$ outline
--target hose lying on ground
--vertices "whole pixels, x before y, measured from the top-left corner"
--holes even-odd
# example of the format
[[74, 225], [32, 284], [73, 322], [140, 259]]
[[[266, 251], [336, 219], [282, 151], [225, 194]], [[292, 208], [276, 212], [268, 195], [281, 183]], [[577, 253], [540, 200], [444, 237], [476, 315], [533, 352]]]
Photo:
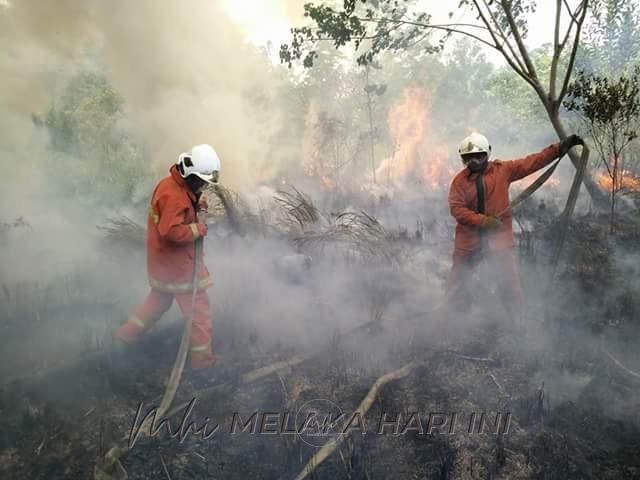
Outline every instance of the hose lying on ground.
[[[192, 277], [192, 294], [189, 314], [185, 316], [184, 328], [178, 353], [173, 367], [160, 405], [157, 412], [158, 418], [162, 418], [172, 404], [183, 373], [190, 341], [192, 326], [192, 319], [195, 308], [195, 300], [198, 289], [198, 277], [201, 266], [203, 254], [203, 238], [198, 238], [194, 243], [194, 261]], [[103, 459], [97, 460], [94, 470], [94, 480], [117, 480], [122, 478], [123, 469], [119, 459], [124, 451], [123, 447], [117, 446], [110, 449]], [[197, 212], [198, 222], [203, 221], [203, 213]], [[147, 429], [142, 428], [141, 432], [147, 433]]]
[[[558, 238], [552, 254], [552, 280], [554, 275], [557, 262], [565, 240], [569, 221], [573, 213], [588, 161], [589, 151], [585, 144], [581, 153], [580, 163], [576, 172], [566, 205], [559, 222]], [[185, 319], [185, 326], [178, 354], [167, 387], [157, 414], [159, 418], [163, 417], [172, 403], [181, 378], [188, 349], [191, 329], [191, 317]], [[413, 362], [398, 370], [387, 374], [379, 378], [375, 383], [356, 411], [363, 415], [368, 411], [380, 388], [390, 381], [406, 376], [415, 365]], [[120, 447], [113, 447], [96, 465], [94, 472], [95, 480], [116, 479], [110, 472], [116, 472], [120, 457], [124, 449]], [[309, 462], [297, 478], [301, 480], [314, 471], [316, 467], [326, 459], [344, 439], [344, 435], [340, 435], [336, 441], [325, 444]], [[558, 160], [527, 188], [509, 203], [509, 209], [513, 208], [530, 196], [544, 184], [555, 170], [560, 160]], [[195, 246], [196, 250], [193, 279], [193, 292], [191, 306], [191, 314], [193, 314], [197, 286], [196, 281], [201, 256], [202, 240], [198, 239]], [[249, 376], [247, 381], [251, 381], [278, 370], [280, 365], [274, 364], [278, 367], [271, 366], [256, 370], [255, 378]], [[229, 203], [222, 192], [216, 188], [215, 192], [221, 200], [225, 209], [230, 210]], [[239, 228], [239, 223], [235, 214], [231, 220], [234, 227]], [[442, 309], [446, 298], [431, 311]], [[181, 408], [174, 408], [171, 413], [175, 413]], [[508, 209], [500, 214], [505, 214]]]
[[619, 368], [631, 376], [637, 379], [640, 379], [640, 374], [636, 373], [638, 372], [633, 371], [628, 368], [623, 364], [615, 357], [608, 350], [604, 349], [604, 352], [613, 363]]

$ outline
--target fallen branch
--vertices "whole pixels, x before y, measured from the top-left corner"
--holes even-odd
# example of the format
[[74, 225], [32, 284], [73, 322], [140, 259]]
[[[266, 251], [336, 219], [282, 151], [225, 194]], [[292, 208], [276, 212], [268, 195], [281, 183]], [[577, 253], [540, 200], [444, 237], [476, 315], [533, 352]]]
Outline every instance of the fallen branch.
[[161, 454], [159, 454], [160, 459], [165, 473], [168, 479], [171, 480], [172, 480], [165, 463], [163, 458]]
[[[307, 357], [294, 356], [288, 360], [276, 362], [270, 365], [252, 370], [243, 375], [240, 379], [240, 383], [251, 383], [272, 374], [299, 364], [308, 359]], [[198, 393], [200, 398], [204, 398], [210, 394], [219, 391], [231, 385], [228, 383], [221, 383], [199, 391]], [[168, 412], [166, 414], [162, 419], [169, 419], [188, 406], [191, 402], [191, 400], [178, 405]]]
[[302, 363], [306, 359], [303, 357], [295, 356], [290, 359], [285, 361], [276, 362], [270, 365], [253, 370], [242, 376], [241, 381], [243, 383], [250, 383], [266, 376], [272, 373], [275, 373], [283, 369]]
[[498, 389], [501, 394], [506, 397], [510, 397], [510, 396], [504, 389], [500, 384], [495, 377], [493, 373], [489, 372], [487, 374], [490, 379], [491, 379]]
[[[173, 402], [178, 387], [180, 383], [189, 348], [192, 328], [192, 319], [195, 309], [195, 300], [198, 290], [197, 281], [200, 271], [203, 253], [203, 244], [202, 239], [197, 239], [194, 245], [194, 260], [192, 278], [192, 291], [190, 309], [189, 315], [185, 316], [184, 328], [178, 353], [166, 388], [159, 408], [157, 414], [160, 418], [165, 414]], [[123, 447], [119, 445], [112, 448], [103, 459], [97, 461], [94, 470], [94, 480], [107, 479], [118, 479], [117, 475], [122, 466], [119, 460], [124, 451]], [[198, 221], [204, 221], [203, 214], [197, 212]], [[141, 432], [148, 433], [151, 427], [149, 424], [146, 428], [141, 429]]]
[[[354, 413], [363, 417], [370, 408], [382, 387], [388, 383], [406, 376], [416, 365], [415, 361], [410, 363], [395, 371], [388, 373], [377, 379]], [[297, 475], [296, 480], [302, 480], [313, 473], [318, 466], [328, 458], [345, 439], [348, 434], [341, 434], [331, 441], [325, 444], [309, 461], [303, 470]]]
[[624, 371], [628, 374], [638, 379], [640, 379], [640, 374], [635, 372], [631, 370], [625, 366], [611, 354], [608, 350], [604, 349], [604, 352], [615, 365]]
[[484, 362], [490, 362], [491, 360], [492, 359], [480, 357], [476, 357], [459, 354], [455, 352], [450, 352], [450, 353], [459, 358], [471, 361]]

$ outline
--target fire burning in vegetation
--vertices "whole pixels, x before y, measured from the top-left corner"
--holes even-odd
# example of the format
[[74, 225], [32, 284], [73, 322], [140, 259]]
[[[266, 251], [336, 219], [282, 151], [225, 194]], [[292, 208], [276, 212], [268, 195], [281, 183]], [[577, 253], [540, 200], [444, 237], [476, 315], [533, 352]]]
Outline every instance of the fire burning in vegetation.
[[[514, 183], [517, 187], [523, 190], [527, 188], [532, 184], [543, 174], [546, 169], [542, 169]], [[560, 180], [557, 176], [557, 173], [548, 178], [544, 185], [545, 189], [550, 187], [554, 188], [558, 188], [561, 184]]]
[[431, 116], [432, 102], [430, 93], [422, 88], [415, 86], [405, 89], [402, 98], [390, 110], [387, 121], [391, 135], [394, 141], [394, 152], [392, 156], [384, 160], [376, 171], [376, 175], [382, 182], [407, 179], [412, 175], [432, 187], [445, 187], [456, 172], [448, 163], [448, 150], [439, 144], [432, 130]]
[[[617, 190], [625, 190], [635, 192], [640, 192], [640, 176], [634, 175], [631, 171], [623, 170], [619, 175], [616, 187]], [[609, 192], [613, 191], [614, 185], [612, 177], [608, 172], [603, 171], [596, 175], [596, 181], [601, 187]]]

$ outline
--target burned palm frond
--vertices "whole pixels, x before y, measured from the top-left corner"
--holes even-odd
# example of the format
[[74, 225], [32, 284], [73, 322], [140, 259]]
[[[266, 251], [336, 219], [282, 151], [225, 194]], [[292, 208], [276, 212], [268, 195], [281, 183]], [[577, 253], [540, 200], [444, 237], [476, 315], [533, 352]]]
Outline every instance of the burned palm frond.
[[230, 226], [236, 234], [243, 235], [244, 233], [241, 210], [248, 210], [241, 207], [242, 203], [239, 195], [235, 192], [219, 184], [214, 184], [209, 190], [214, 193], [218, 201], [209, 206], [209, 214], [215, 217], [226, 216]]
[[104, 233], [104, 239], [111, 243], [122, 243], [138, 247], [144, 246], [146, 237], [146, 227], [138, 223], [125, 215], [113, 218], [107, 218], [104, 224], [96, 227]]
[[280, 190], [274, 198], [277, 204], [282, 208], [285, 215], [285, 222], [291, 226], [296, 225], [304, 232], [305, 228], [318, 222], [321, 218], [318, 210], [309, 197], [292, 186], [290, 186], [291, 192]]
[[333, 223], [326, 228], [315, 231], [306, 231], [293, 239], [299, 249], [310, 248], [323, 248], [326, 244], [337, 243], [346, 244], [350, 253], [362, 258], [376, 257], [391, 260], [393, 255], [386, 231], [376, 218], [364, 212], [343, 212], [335, 216]]

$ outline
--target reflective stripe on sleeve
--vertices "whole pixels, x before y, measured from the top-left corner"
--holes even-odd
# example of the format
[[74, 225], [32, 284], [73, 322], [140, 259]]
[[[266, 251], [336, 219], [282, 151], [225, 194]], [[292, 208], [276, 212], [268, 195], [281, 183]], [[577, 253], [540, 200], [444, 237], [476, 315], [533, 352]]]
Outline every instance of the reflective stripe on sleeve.
[[193, 346], [192, 346], [190, 350], [193, 352], [206, 352], [210, 350], [210, 345], [209, 343], [201, 345]]
[[149, 215], [153, 223], [157, 225], [159, 223], [160, 217], [158, 213], [154, 210], [152, 206], [150, 206], [149, 213]]
[[145, 325], [141, 319], [134, 315], [131, 315], [128, 321], [133, 324], [141, 328], [145, 328]]
[[192, 232], [193, 238], [193, 240], [197, 240], [200, 236], [200, 234], [196, 223], [190, 223], [189, 226]]

